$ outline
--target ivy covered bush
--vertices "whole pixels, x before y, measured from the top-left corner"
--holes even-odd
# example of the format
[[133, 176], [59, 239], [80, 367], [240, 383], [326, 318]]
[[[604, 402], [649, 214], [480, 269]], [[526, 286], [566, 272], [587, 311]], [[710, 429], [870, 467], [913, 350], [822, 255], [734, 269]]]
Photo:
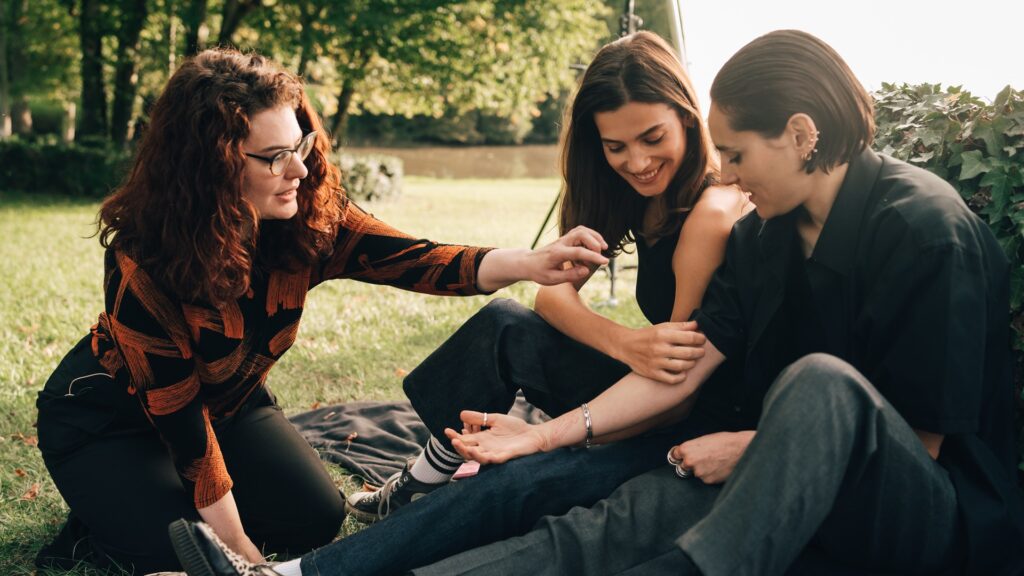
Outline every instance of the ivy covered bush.
[[971, 208], [989, 224], [1011, 262], [1011, 308], [1007, 314], [1011, 325], [1015, 360], [1015, 379], [1017, 394], [1017, 421], [1021, 454], [1019, 469], [1024, 473], [1024, 397], [1021, 386], [1024, 381], [1024, 92], [1007, 87], [989, 104], [956, 87], [942, 89], [939, 85], [925, 84], [915, 86], [885, 84], [875, 95], [877, 132], [874, 144], [877, 150], [930, 170], [952, 184]]

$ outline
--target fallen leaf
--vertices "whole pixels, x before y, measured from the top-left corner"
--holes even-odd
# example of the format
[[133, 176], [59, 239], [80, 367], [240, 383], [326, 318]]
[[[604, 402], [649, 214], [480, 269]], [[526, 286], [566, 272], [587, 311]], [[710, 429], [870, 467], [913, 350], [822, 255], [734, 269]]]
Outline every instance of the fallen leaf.
[[25, 471], [23, 469], [17, 468], [13, 471], [17, 477], [24, 477], [27, 475]]
[[401, 368], [397, 368], [394, 372], [396, 376], [404, 378], [407, 374], [408, 376], [408, 371]]
[[319, 401], [317, 401], [313, 403], [310, 408], [312, 410], [316, 410], [320, 408], [321, 406], [321, 402]]
[[21, 496], [21, 500], [27, 500], [29, 501], [37, 498], [40, 487], [40, 483], [33, 483], [31, 487]]
[[33, 447], [38, 445], [38, 437], [34, 435], [30, 436], [22, 437], [22, 441], [29, 446], [33, 446]]

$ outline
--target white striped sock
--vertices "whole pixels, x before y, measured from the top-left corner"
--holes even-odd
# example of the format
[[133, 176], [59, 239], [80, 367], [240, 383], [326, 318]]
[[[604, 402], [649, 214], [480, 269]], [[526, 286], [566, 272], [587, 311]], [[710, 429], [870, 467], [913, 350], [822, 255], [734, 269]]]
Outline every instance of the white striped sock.
[[448, 481], [463, 462], [461, 456], [443, 448], [437, 439], [432, 437], [411, 468], [409, 473], [418, 481], [430, 484], [440, 484]]
[[274, 565], [273, 570], [281, 576], [302, 576], [302, 573], [300, 563], [300, 559], [296, 559]]

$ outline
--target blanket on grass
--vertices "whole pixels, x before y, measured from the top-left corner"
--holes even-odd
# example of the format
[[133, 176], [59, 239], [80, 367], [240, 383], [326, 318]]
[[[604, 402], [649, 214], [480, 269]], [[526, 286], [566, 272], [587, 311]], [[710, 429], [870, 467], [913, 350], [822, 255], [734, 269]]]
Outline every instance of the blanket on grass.
[[[289, 420], [324, 460], [335, 463], [373, 485], [382, 485], [388, 477], [402, 469], [407, 459], [417, 456], [429, 438], [430, 433], [408, 401], [390, 402], [356, 402], [326, 406], [291, 416]], [[537, 424], [549, 418], [541, 411], [529, 404], [519, 395], [509, 414]]]

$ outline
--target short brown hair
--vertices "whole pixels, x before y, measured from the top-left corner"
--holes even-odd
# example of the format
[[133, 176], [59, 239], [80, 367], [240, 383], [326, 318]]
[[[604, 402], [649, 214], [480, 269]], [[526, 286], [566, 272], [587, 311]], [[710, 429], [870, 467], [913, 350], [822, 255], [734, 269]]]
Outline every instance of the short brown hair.
[[[217, 305], [237, 298], [248, 290], [253, 267], [290, 268], [310, 264], [332, 249], [344, 202], [339, 169], [328, 160], [329, 142], [318, 116], [307, 99], [300, 79], [264, 57], [228, 49], [210, 49], [186, 60], [170, 79], [154, 105], [133, 166], [124, 183], [103, 203], [99, 216], [101, 244], [128, 253], [169, 293], [185, 301], [204, 300]], [[243, 171], [246, 159], [241, 146], [250, 133], [250, 120], [257, 112], [284, 105], [294, 110], [302, 132], [318, 131], [314, 147], [305, 162], [310, 174], [299, 184], [297, 216], [262, 228], [257, 211], [242, 195]], [[259, 255], [255, 238], [262, 235]]]
[[[685, 130], [686, 152], [684, 159], [665, 192], [669, 214], [685, 212], [695, 204], [709, 180], [717, 180], [718, 167], [692, 85], [680, 61], [666, 41], [651, 32], [640, 32], [612, 42], [601, 48], [585, 72], [566, 117], [562, 138], [562, 169], [565, 185], [561, 206], [560, 227], [563, 233], [578, 225], [585, 225], [598, 231], [609, 245], [609, 254], [615, 254], [632, 241], [641, 228], [646, 201], [607, 162], [594, 117], [596, 113], [616, 110], [631, 102], [665, 104], [676, 112]], [[656, 236], [667, 235], [680, 225], [679, 219], [670, 218], [652, 233]]]
[[835, 166], [849, 161], [872, 143], [874, 132], [873, 102], [871, 98], [842, 58], [824, 41], [806, 32], [795, 30], [778, 30], [759, 37], [742, 48], [726, 62], [714, 79], [710, 93], [712, 101], [727, 117], [733, 131], [754, 131], [766, 137], [776, 137], [783, 132], [789, 119], [795, 114], [804, 113], [812, 118], [821, 134], [816, 146], [817, 151], [804, 165], [808, 174], [818, 168], [827, 172]]

